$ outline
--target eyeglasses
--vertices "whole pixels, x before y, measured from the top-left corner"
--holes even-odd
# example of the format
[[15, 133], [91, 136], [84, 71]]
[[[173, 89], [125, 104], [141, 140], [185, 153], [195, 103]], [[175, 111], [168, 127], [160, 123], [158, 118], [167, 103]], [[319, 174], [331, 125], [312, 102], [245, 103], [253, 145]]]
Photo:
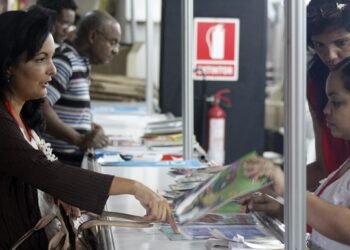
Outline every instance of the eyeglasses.
[[350, 1], [350, 0], [340, 0], [336, 1], [329, 1], [320, 6], [321, 7], [309, 6], [307, 9], [307, 21], [309, 22], [313, 22], [317, 21], [321, 18], [331, 18], [338, 17], [342, 12], [345, 8], [349, 7]]
[[110, 45], [113, 49], [118, 49], [120, 48], [120, 44], [118, 40], [112, 38], [112, 39], [107, 37], [104, 33], [98, 30], [97, 29], [97, 33], [101, 35]]

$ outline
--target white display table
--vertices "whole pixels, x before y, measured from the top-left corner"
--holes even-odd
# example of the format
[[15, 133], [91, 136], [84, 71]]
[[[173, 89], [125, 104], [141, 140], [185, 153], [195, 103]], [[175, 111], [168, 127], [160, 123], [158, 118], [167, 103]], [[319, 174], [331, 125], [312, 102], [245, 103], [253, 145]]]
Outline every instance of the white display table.
[[[159, 231], [159, 225], [155, 225], [155, 228], [139, 229], [112, 228], [111, 231], [114, 249], [123, 250], [156, 250], [160, 249], [165, 250], [194, 250], [205, 249], [205, 241], [170, 241], [163, 233]], [[167, 174], [170, 168], [160, 167], [102, 167], [100, 172], [138, 180], [152, 189], [156, 191], [161, 189], [165, 189], [170, 184], [174, 182], [173, 178]], [[145, 211], [141, 205], [132, 196], [124, 195], [111, 197], [107, 200], [107, 210], [121, 212], [137, 215], [144, 215]]]

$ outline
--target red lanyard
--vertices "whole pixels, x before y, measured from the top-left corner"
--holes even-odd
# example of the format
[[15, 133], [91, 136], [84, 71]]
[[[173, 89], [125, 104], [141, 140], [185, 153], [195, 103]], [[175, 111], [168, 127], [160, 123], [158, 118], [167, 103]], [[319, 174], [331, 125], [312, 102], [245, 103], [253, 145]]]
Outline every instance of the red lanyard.
[[343, 163], [343, 164], [331, 178], [322, 186], [320, 190], [316, 193], [315, 194], [320, 197], [320, 196], [328, 186], [329, 186], [337, 180], [342, 176], [344, 172], [344, 168], [348, 169], [349, 160], [345, 160], [347, 161]]
[[25, 133], [26, 131], [28, 136], [29, 141], [31, 140], [32, 136], [31, 130], [26, 127], [25, 126], [23, 122], [21, 121], [19, 117], [17, 119], [17, 115], [14, 112], [9, 102], [7, 101], [9, 100], [4, 99], [2, 100], [5, 105], [6, 108], [11, 115], [14, 119], [19, 127], [23, 129], [24, 129]]
[[[346, 160], [343, 164], [331, 178], [325, 183], [317, 193], [315, 191], [315, 196], [316, 194], [319, 198], [324, 191], [324, 190], [341, 177], [349, 167], [348, 168], [349, 160]], [[307, 232], [311, 233], [312, 231], [312, 226], [311, 228], [308, 224], [307, 227]], [[343, 169], [346, 168], [346, 170]]]

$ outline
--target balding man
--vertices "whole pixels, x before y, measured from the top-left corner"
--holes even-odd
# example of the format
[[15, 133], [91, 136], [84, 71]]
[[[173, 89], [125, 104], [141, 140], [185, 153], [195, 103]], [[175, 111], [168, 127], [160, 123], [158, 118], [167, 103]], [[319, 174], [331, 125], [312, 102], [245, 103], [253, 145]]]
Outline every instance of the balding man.
[[89, 94], [90, 78], [89, 79], [91, 64], [104, 64], [110, 62], [113, 57], [119, 52], [119, 44], [121, 37], [121, 29], [119, 23], [111, 16], [106, 12], [95, 10], [84, 15], [78, 25], [75, 39], [71, 42], [65, 42], [56, 52], [54, 59], [54, 63], [57, 69], [57, 74], [53, 76], [48, 89], [48, 93], [44, 105], [44, 113], [47, 123], [47, 134], [45, 140], [51, 143], [57, 157], [62, 161], [70, 165], [80, 166], [85, 150], [92, 147], [105, 147], [108, 143], [108, 139], [99, 125], [92, 123], [92, 119], [90, 109], [90, 98]]

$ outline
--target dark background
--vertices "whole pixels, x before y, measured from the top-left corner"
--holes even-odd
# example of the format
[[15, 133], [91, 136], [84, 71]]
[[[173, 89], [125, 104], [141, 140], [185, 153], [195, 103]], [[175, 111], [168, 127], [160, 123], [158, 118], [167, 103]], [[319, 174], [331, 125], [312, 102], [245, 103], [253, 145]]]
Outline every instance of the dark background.
[[[225, 162], [230, 163], [246, 153], [255, 150], [259, 153], [263, 153], [264, 145], [264, 110], [265, 90], [266, 38], [267, 4], [265, 0], [194, 0], [194, 17], [201, 17], [240, 18], [239, 71], [239, 78], [237, 82], [222, 81], [218, 82], [210, 81], [194, 81], [194, 117], [195, 125], [194, 129], [197, 139], [203, 147], [207, 150], [207, 114], [210, 107], [205, 101], [206, 97], [223, 88], [229, 88], [232, 92], [227, 96], [233, 101], [233, 106], [226, 109], [226, 140], [225, 145], [226, 153]], [[163, 0], [162, 9], [161, 65], [160, 84], [160, 107], [163, 112], [171, 112], [176, 116], [181, 116], [181, 7], [181, 0]]]

